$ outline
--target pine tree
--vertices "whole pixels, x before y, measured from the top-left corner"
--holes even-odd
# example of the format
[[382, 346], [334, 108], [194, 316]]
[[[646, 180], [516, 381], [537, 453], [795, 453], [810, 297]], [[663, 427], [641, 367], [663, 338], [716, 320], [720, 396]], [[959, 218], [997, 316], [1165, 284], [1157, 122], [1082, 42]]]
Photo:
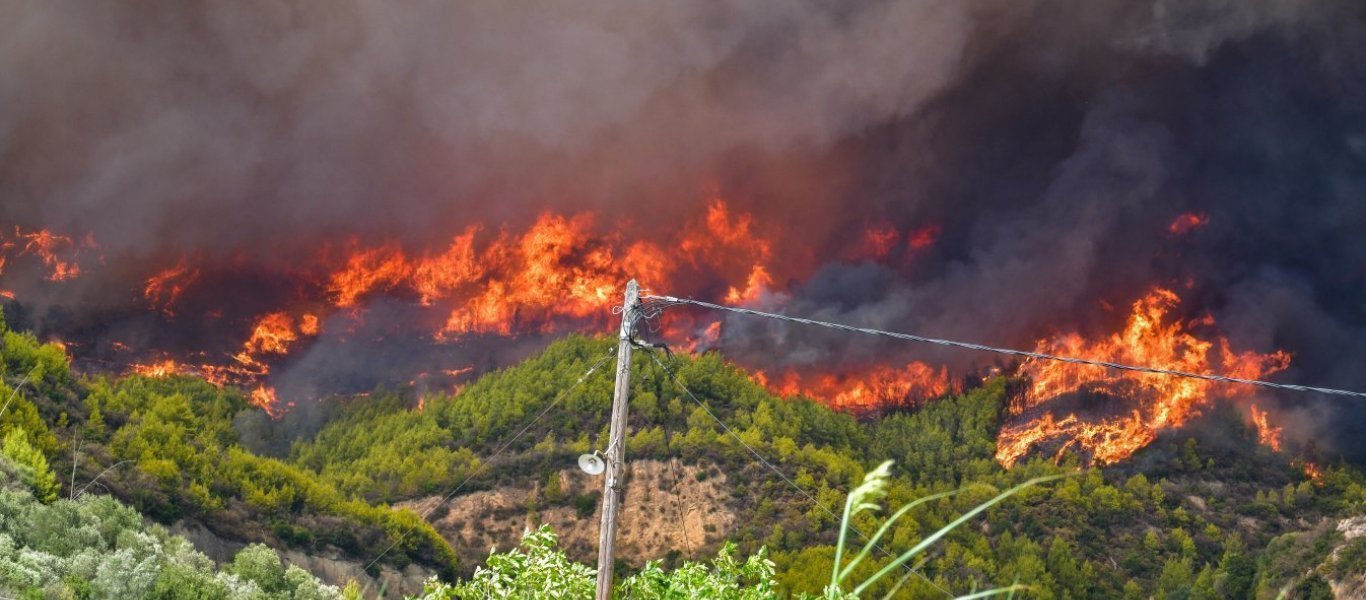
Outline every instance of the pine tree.
[[49, 467], [46, 457], [30, 443], [24, 430], [15, 428], [4, 437], [0, 452], [18, 465], [21, 471], [21, 476], [32, 489], [36, 497], [46, 504], [57, 500], [60, 487], [56, 477]]

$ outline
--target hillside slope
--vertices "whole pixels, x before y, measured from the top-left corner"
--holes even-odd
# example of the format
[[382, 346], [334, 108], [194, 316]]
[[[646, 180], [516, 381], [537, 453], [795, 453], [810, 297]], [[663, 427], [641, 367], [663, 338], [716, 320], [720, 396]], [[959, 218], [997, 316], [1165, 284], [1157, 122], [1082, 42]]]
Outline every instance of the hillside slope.
[[[723, 540], [735, 541], [743, 554], [768, 547], [785, 590], [816, 592], [829, 570], [837, 519], [831, 512], [871, 464], [895, 459], [897, 472], [886, 504], [895, 506], [932, 493], [962, 490], [914, 511], [888, 534], [885, 549], [896, 552], [1002, 489], [1039, 475], [1067, 475], [1063, 480], [1017, 495], [941, 541], [922, 569], [935, 584], [912, 579], [905, 591], [911, 597], [940, 597], [938, 586], [957, 592], [1019, 582], [1035, 585], [1040, 597], [1273, 597], [1278, 590], [1350, 589], [1363, 567], [1361, 541], [1336, 528], [1343, 518], [1366, 514], [1366, 486], [1359, 470], [1332, 464], [1310, 481], [1298, 459], [1260, 446], [1232, 409], [1214, 409], [1191, 427], [1165, 435], [1130, 461], [1107, 468], [1085, 468], [1070, 456], [1059, 463], [1035, 457], [1007, 471], [991, 458], [1010, 381], [997, 378], [963, 394], [929, 402], [916, 410], [860, 421], [806, 399], [777, 399], [716, 354], [678, 358], [669, 368], [741, 441], [725, 431], [653, 361], [635, 361], [628, 452], [633, 461], [620, 559], [628, 570], [656, 557], [670, 563], [712, 553]], [[603, 446], [611, 387], [606, 368], [574, 385], [610, 348], [609, 341], [570, 336], [517, 366], [484, 377], [454, 395], [418, 399], [402, 390], [328, 403], [329, 419], [315, 435], [297, 441], [288, 457], [262, 457], [243, 446], [241, 429], [263, 417], [237, 394], [185, 376], [166, 379], [74, 377], [60, 349], [15, 332], [4, 332], [2, 393], [16, 398], [0, 419], [0, 434], [22, 429], [57, 472], [123, 499], [155, 521], [197, 523], [230, 544], [263, 542], [284, 550], [364, 564], [383, 554], [369, 575], [412, 582], [414, 568], [451, 576], [472, 571], [489, 547], [511, 548], [526, 526], [548, 522], [560, 530], [573, 557], [586, 561], [596, 529], [598, 483], [573, 469], [574, 456]], [[778, 467], [799, 492], [752, 456], [750, 447]], [[448, 503], [438, 501], [463, 481], [466, 485]], [[855, 525], [870, 531], [877, 521], [864, 515]], [[69, 495], [69, 482], [55, 481], [55, 494]]]
[[[955, 497], [931, 503], [895, 528], [887, 545], [893, 552], [1000, 490], [1039, 475], [1067, 474], [1061, 482], [1029, 491], [987, 512], [976, 527], [955, 531], [924, 567], [938, 585], [958, 592], [1017, 581], [1038, 585], [1041, 597], [1271, 596], [1282, 587], [1328, 583], [1334, 575], [1311, 570], [1319, 555], [1298, 557], [1305, 569], [1297, 572], [1277, 567], [1267, 548], [1283, 536], [1328, 526], [1344, 516], [1366, 513], [1366, 487], [1358, 470], [1332, 465], [1311, 482], [1297, 458], [1267, 450], [1230, 407], [1217, 408], [1190, 427], [1164, 436], [1131, 461], [1107, 468], [1084, 468], [1072, 457], [1058, 464], [1037, 457], [1006, 471], [992, 459], [1008, 382], [999, 378], [963, 395], [930, 402], [918, 410], [859, 422], [808, 400], [775, 398], [715, 354], [678, 359], [678, 378], [746, 442], [827, 507], [839, 507], [843, 492], [881, 459], [896, 459], [898, 476], [888, 504], [897, 505], [928, 494], [965, 488]], [[399, 394], [355, 403], [312, 439], [295, 445], [292, 459], [342, 489], [374, 501], [417, 500], [456, 547], [512, 547], [525, 523], [552, 522], [573, 539], [597, 529], [587, 509], [597, 500], [594, 486], [565, 486], [575, 455], [603, 446], [611, 381], [598, 374], [576, 387], [572, 384], [609, 346], [607, 341], [571, 337], [518, 366], [485, 377], [454, 396], [424, 399], [421, 410]], [[701, 410], [651, 360], [634, 363], [629, 456], [641, 460], [676, 460], [700, 473], [724, 473], [727, 492], [713, 494], [718, 509], [736, 515], [730, 528], [704, 540], [709, 552], [722, 537], [737, 541], [746, 553], [767, 545], [789, 590], [816, 592], [829, 570], [836, 519], [775, 476]], [[529, 423], [533, 424], [505, 453], [487, 464], [462, 458], [455, 469], [428, 468], [469, 452], [485, 458]], [[689, 495], [685, 485], [649, 497], [627, 495], [627, 504], [672, 503]], [[629, 565], [660, 557], [657, 548], [625, 548], [622, 557]], [[658, 531], [676, 527], [678, 512], [666, 510], [647, 526]], [[467, 479], [460, 495], [439, 509], [431, 498]], [[943, 596], [927, 583], [912, 581], [912, 597]], [[576, 506], [584, 517], [565, 520], [555, 516]], [[588, 548], [570, 545], [571, 555], [589, 561]]]
[[[157, 523], [189, 531], [201, 528], [230, 543], [214, 557], [225, 562], [247, 544], [260, 543], [310, 556], [349, 557], [363, 566], [374, 556], [373, 548], [394, 545], [384, 560], [365, 572], [374, 588], [389, 582], [390, 588], [417, 591], [426, 575], [455, 572], [456, 556], [448, 544], [414, 514], [348, 497], [306, 470], [277, 459], [255, 454], [243, 446], [238, 429], [243, 422], [264, 417], [235, 391], [216, 388], [203, 380], [187, 377], [166, 378], [75, 376], [60, 345], [41, 344], [29, 334], [5, 330], [0, 324], [0, 396], [7, 399], [0, 417], [0, 437], [21, 431], [59, 476], [43, 492], [52, 499], [70, 496], [73, 491], [113, 495]], [[330, 580], [330, 584], [345, 585], [348, 579]]]

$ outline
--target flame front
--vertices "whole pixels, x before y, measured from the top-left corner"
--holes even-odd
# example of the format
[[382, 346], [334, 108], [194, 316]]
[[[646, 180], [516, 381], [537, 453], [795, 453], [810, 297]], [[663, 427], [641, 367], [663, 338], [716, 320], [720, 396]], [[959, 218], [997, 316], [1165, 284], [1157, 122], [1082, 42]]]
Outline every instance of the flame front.
[[[1083, 451], [1099, 463], [1112, 463], [1126, 458], [1155, 439], [1159, 431], [1184, 424], [1216, 396], [1247, 398], [1250, 394], [1246, 389], [1199, 379], [1117, 370], [1064, 362], [1030, 359], [1021, 364], [1019, 375], [1028, 380], [1027, 390], [1010, 404], [1009, 415], [1024, 422], [1002, 428], [995, 457], [1005, 466], [1012, 466], [1035, 446], [1057, 444], [1059, 454], [1070, 449]], [[1225, 337], [1213, 342], [1202, 341], [1189, 331], [1189, 327], [1214, 325], [1210, 317], [1186, 324], [1167, 317], [1180, 300], [1171, 290], [1157, 288], [1135, 302], [1124, 330], [1101, 340], [1088, 340], [1076, 334], [1066, 334], [1038, 342], [1036, 352], [1201, 374], [1220, 373], [1253, 380], [1284, 369], [1289, 364], [1289, 355], [1279, 351], [1266, 354], [1232, 352]], [[1059, 419], [1049, 407], [1061, 398], [1080, 395], [1094, 397], [1124, 406], [1119, 416], [1087, 417], [1072, 411]]]
[[[779, 230], [760, 227], [750, 214], [734, 211], [724, 200], [712, 197], [703, 211], [660, 239], [625, 239], [629, 226], [601, 227], [593, 213], [542, 214], [523, 231], [479, 225], [467, 226], [434, 250], [414, 250], [395, 241], [324, 247], [288, 271], [300, 276], [294, 297], [273, 310], [252, 316], [239, 345], [218, 361], [174, 359], [152, 352], [154, 359], [130, 365], [130, 371], [154, 378], [191, 372], [217, 385], [243, 387], [252, 403], [277, 416], [283, 409], [268, 381], [273, 369], [293, 352], [321, 334], [325, 318], [344, 334], [363, 321], [368, 298], [381, 295], [408, 299], [433, 318], [421, 322], [434, 343], [451, 343], [476, 334], [509, 335], [603, 328], [624, 281], [635, 276], [645, 288], [711, 290], [718, 299], [740, 305], [781, 302], [784, 284], [809, 276], [814, 268], [784, 251], [785, 262], [774, 262]], [[1102, 370], [1087, 366], [1030, 360], [1021, 365], [1019, 375], [1028, 380], [1028, 389], [1008, 407], [1012, 423], [1002, 429], [996, 458], [1009, 467], [1034, 448], [1056, 446], [1058, 453], [1076, 449], [1105, 464], [1123, 459], [1152, 441], [1160, 430], [1185, 424], [1215, 394], [1232, 395], [1234, 391], [1207, 381]], [[1040, 352], [1200, 373], [1218, 372], [1254, 379], [1285, 368], [1286, 354], [1234, 353], [1224, 338], [1204, 342], [1187, 329], [1214, 325], [1210, 319], [1183, 324], [1167, 318], [1180, 299], [1168, 289], [1156, 289], [1135, 303], [1125, 330], [1094, 342], [1072, 333], [1039, 342]], [[856, 412], [910, 406], [957, 390], [946, 368], [914, 362], [902, 366], [874, 364], [839, 372], [787, 369], [775, 376], [754, 375], [775, 393], [816, 397], [835, 407]], [[79, 275], [78, 250], [98, 246], [44, 230], [16, 230], [13, 236], [0, 236], [0, 273], [12, 258], [34, 257], [48, 281], [59, 282]], [[933, 223], [902, 231], [884, 222], [873, 222], [855, 244], [853, 260], [906, 261], [936, 244], [941, 228]], [[186, 295], [212, 280], [213, 266], [185, 258], [147, 277], [140, 295], [165, 319], [174, 321]], [[679, 314], [663, 326], [671, 339], [686, 338], [685, 349], [707, 348], [721, 342], [723, 322]], [[1053, 411], [1056, 400], [1081, 393], [1124, 405], [1097, 418], [1075, 410]], [[1252, 417], [1264, 442], [1279, 448], [1279, 429], [1271, 426], [1265, 413], [1253, 408]], [[1172, 234], [1204, 226], [1204, 215], [1182, 215], [1172, 225]], [[222, 317], [221, 307], [207, 313], [213, 320]]]
[[833, 407], [858, 413], [890, 408], [908, 408], [957, 390], [953, 387], [946, 367], [935, 368], [922, 362], [911, 362], [900, 368], [880, 364], [851, 374], [805, 374], [795, 370], [788, 370], [781, 377], [771, 378], [761, 371], [754, 374], [756, 380], [775, 394], [786, 396], [803, 395], [821, 400]]
[[[476, 334], [510, 335], [553, 332], [570, 327], [598, 328], [605, 322], [625, 280], [634, 277], [647, 287], [672, 285], [680, 276], [705, 277], [743, 284], [730, 286], [729, 300], [753, 302], [772, 287], [771, 243], [761, 234], [748, 214], [733, 212], [723, 200], [714, 197], [701, 217], [681, 227], [672, 240], [623, 240], [619, 233], [600, 233], [593, 213], [570, 215], [545, 213], [520, 234], [503, 227], [495, 232], [481, 226], [468, 227], [437, 252], [412, 252], [393, 242], [367, 246], [352, 242], [339, 254], [322, 249], [315, 260], [323, 295], [298, 298], [299, 306], [325, 306], [359, 321], [363, 300], [376, 295], [407, 297], [440, 316], [430, 333], [434, 341], [448, 343]], [[133, 371], [151, 376], [194, 372], [218, 384], [248, 387], [250, 401], [275, 413], [279, 410], [274, 390], [262, 383], [271, 373], [271, 366], [306, 338], [318, 336], [321, 320], [314, 312], [284, 310], [258, 315], [239, 351], [230, 354], [230, 362], [195, 366], [173, 361], [134, 366]], [[147, 279], [142, 293], [148, 304], [169, 318], [175, 316], [179, 299], [203, 279], [204, 269], [184, 259]]]

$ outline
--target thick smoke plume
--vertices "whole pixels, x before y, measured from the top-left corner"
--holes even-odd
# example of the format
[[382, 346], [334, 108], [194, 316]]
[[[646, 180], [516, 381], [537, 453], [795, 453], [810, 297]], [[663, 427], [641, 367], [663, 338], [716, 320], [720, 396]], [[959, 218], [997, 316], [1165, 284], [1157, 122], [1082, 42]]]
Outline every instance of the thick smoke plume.
[[[524, 227], [544, 211], [609, 214], [643, 238], [665, 235], [718, 194], [775, 238], [777, 303], [795, 314], [988, 343], [1026, 345], [1057, 330], [1113, 331], [1127, 304], [1154, 284], [1179, 288], [1189, 319], [1209, 314], [1240, 348], [1293, 354], [1286, 380], [1366, 390], [1366, 178], [1366, 11], [1356, 2], [1256, 0], [1036, 2], [1018, 1], [572, 3], [316, 0], [201, 3], [6, 0], [0, 27], [0, 223], [91, 237], [83, 276], [57, 287], [16, 263], [0, 279], [23, 303], [10, 309], [46, 333], [171, 347], [216, 335], [212, 321], [164, 332], [137, 295], [147, 277], [187, 256], [212, 267], [216, 284], [185, 300], [257, 315], [294, 286], [289, 269], [327, 247], [395, 241], [409, 248], [439, 248], [472, 223]], [[939, 361], [961, 368], [993, 360], [745, 321], [730, 321], [719, 343], [727, 353], [753, 364], [852, 365], [894, 358]], [[1361, 459], [1366, 407], [1323, 397], [1280, 397], [1289, 433], [1316, 431], [1339, 450]], [[882, 261], [863, 260], [855, 250], [870, 227], [933, 232], [934, 244], [894, 247]], [[306, 358], [307, 372], [362, 369], [325, 338]], [[1179, 233], [1171, 224], [1182, 215], [1199, 215], [1204, 225]], [[400, 345], [385, 351], [395, 361], [427, 351]], [[366, 324], [409, 318], [396, 309], [377, 312]], [[701, 296], [718, 290], [699, 289], [659, 291]]]

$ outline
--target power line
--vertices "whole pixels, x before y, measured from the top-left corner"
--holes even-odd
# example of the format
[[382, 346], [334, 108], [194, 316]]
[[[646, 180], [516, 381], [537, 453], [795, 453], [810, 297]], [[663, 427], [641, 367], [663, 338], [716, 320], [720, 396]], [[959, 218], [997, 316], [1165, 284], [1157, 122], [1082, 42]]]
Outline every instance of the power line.
[[653, 301], [653, 315], [671, 305], [692, 305], [717, 310], [845, 331], [893, 338], [908, 341], [1037, 359], [1094, 366], [1126, 371], [1149, 373], [1217, 382], [1258, 386], [1266, 388], [1362, 398], [1366, 398], [1366, 393], [1346, 390], [1270, 382], [1266, 381], [1125, 364], [991, 346], [848, 325], [717, 304], [691, 299], [666, 296], [644, 295], [643, 299]]
[[[818, 508], [835, 520], [841, 520], [841, 516], [837, 515], [812, 495], [794, 482], [785, 474], [745, 441], [720, 419], [678, 379], [676, 373], [661, 361], [654, 352], [648, 352], [651, 357], [677, 386], [714, 421], [762, 464], [771, 470], [790, 487], [809, 500]], [[950, 598], [955, 595], [930, 579], [916, 568], [908, 565], [903, 565], [909, 573], [913, 573]], [[848, 524], [849, 529], [856, 533], [867, 542], [871, 539], [852, 524]], [[888, 558], [895, 558], [892, 554], [879, 545], [873, 546]]]
[[[463, 480], [428, 510], [419, 515], [422, 521], [426, 522], [427, 517], [439, 507], [444, 504], [462, 490], [469, 481], [491, 463], [536, 424], [572, 391], [581, 385], [585, 381], [613, 355], [615, 349], [611, 349], [603, 356], [591, 365], [589, 369], [570, 386], [560, 391], [538, 414], [477, 467], [465, 476]], [[367, 564], [363, 570], [367, 570], [376, 563], [401, 542], [412, 532], [416, 525], [412, 525], [387, 546], [382, 552]]]

